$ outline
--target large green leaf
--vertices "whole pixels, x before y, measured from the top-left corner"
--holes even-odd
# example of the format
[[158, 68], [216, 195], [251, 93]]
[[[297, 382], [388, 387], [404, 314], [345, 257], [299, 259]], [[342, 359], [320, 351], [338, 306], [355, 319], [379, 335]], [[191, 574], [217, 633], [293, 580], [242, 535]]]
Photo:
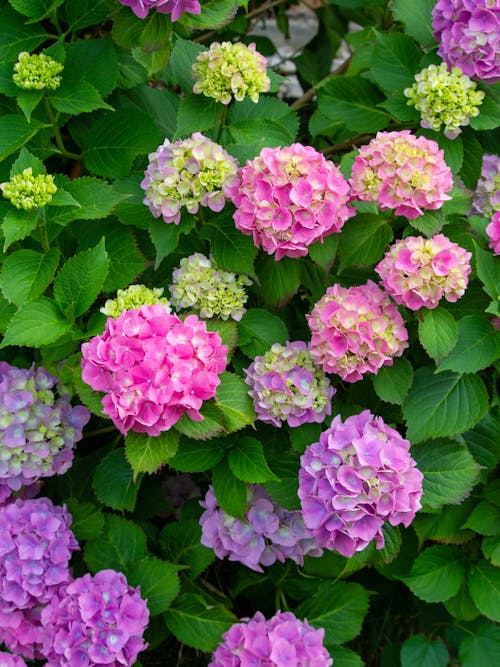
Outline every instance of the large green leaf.
[[146, 541], [146, 535], [139, 526], [132, 522], [113, 514], [107, 514], [104, 534], [96, 540], [87, 542], [84, 552], [84, 559], [91, 572], [95, 573], [103, 569], [114, 569], [119, 572], [123, 572], [127, 576], [135, 564], [147, 556]]
[[27, 121], [24, 116], [7, 114], [0, 117], [0, 162], [23, 146], [39, 132], [43, 128], [48, 126], [37, 120]]
[[435, 0], [412, 0], [410, 3], [406, 0], [393, 0], [392, 5], [392, 9], [395, 19], [402, 22], [405, 26], [407, 34], [415, 38], [418, 42], [424, 46], [428, 46], [434, 41], [432, 27], [432, 10], [435, 4]]
[[300, 263], [295, 259], [285, 257], [278, 262], [272, 257], [266, 254], [261, 254], [256, 264], [256, 273], [260, 281], [260, 285], [257, 289], [258, 294], [266, 305], [279, 308], [284, 306], [298, 290], [300, 286]]
[[432, 546], [421, 552], [415, 561], [409, 575], [400, 577], [417, 597], [427, 602], [442, 602], [454, 596], [458, 591], [465, 577], [465, 560], [463, 552], [459, 547], [448, 545]]
[[66, 2], [65, 7], [66, 17], [71, 31], [77, 31], [93, 25], [98, 25], [108, 17], [109, 11], [108, 3], [104, 0], [71, 0], [71, 2]]
[[500, 569], [484, 561], [479, 561], [472, 565], [467, 581], [470, 594], [473, 601], [482, 614], [494, 621], [500, 622]]
[[254, 274], [254, 261], [258, 251], [251, 238], [245, 235], [237, 229], [231, 216], [226, 214], [206, 220], [201, 230], [202, 237], [210, 241], [212, 255], [219, 265], [226, 270], [249, 275]]
[[206, 441], [187, 439], [183, 438], [177, 452], [169, 462], [169, 466], [177, 470], [184, 472], [202, 472], [212, 468], [224, 457], [225, 449], [216, 438], [212, 438]]
[[275, 343], [279, 343], [284, 344], [288, 337], [288, 332], [286, 326], [280, 318], [263, 309], [254, 308], [247, 311], [238, 324], [239, 347], [243, 353], [252, 358], [258, 355], [262, 355]]
[[181, 99], [178, 111], [175, 139], [182, 138], [190, 136], [194, 132], [202, 132], [208, 130], [214, 126], [223, 109], [221, 104], [212, 99], [207, 99], [206, 96], [190, 94]]
[[140, 480], [134, 481], [133, 476], [133, 472], [125, 457], [123, 446], [108, 453], [102, 460], [96, 469], [94, 476], [93, 489], [99, 501], [103, 504], [117, 510], [125, 510], [132, 512], [135, 507], [140, 484]]
[[252, 400], [248, 394], [249, 389], [243, 379], [233, 373], [225, 372], [220, 375], [221, 382], [217, 389], [215, 401], [217, 406], [223, 414], [224, 421], [228, 432], [233, 432], [254, 423], [255, 413]]
[[438, 364], [451, 351], [456, 344], [458, 333], [457, 325], [455, 320], [449, 312], [443, 308], [439, 308], [428, 310], [423, 314], [423, 318], [419, 321], [418, 328], [419, 340], [426, 351]]
[[469, 449], [477, 462], [488, 470], [493, 470], [500, 460], [500, 421], [491, 411], [478, 423], [474, 429], [466, 432], [463, 435]]
[[279, 481], [277, 477], [269, 467], [264, 456], [264, 451], [261, 443], [253, 437], [243, 437], [238, 439], [235, 445], [230, 451], [228, 457], [228, 462], [231, 469], [235, 476], [241, 480], [248, 483], [260, 483], [272, 480]]
[[70, 194], [76, 201], [78, 205], [61, 207], [47, 206], [47, 219], [63, 227], [73, 220], [93, 220], [107, 217], [118, 203], [124, 199], [124, 195], [115, 191], [108, 183], [97, 178], [87, 177], [73, 179], [57, 174], [56, 181], [57, 186], [62, 188]]
[[14, 208], [10, 208], [7, 212], [3, 219], [1, 226], [4, 239], [3, 251], [5, 252], [14, 242], [22, 240], [32, 233], [36, 229], [38, 222], [38, 214], [36, 210], [30, 211], [21, 210]]
[[377, 43], [373, 51], [373, 59], [372, 72], [376, 83], [385, 91], [394, 92], [411, 86], [414, 82], [414, 76], [417, 71], [422, 55], [421, 51], [412, 39], [406, 35], [395, 32], [377, 35]]
[[386, 248], [393, 238], [393, 232], [389, 221], [380, 215], [366, 214], [359, 214], [344, 225], [340, 237], [339, 253], [340, 259], [339, 273], [343, 272], [347, 267], [360, 264], [371, 266], [380, 260]]
[[469, 631], [459, 644], [459, 654], [461, 667], [484, 667], [490, 665], [494, 665], [497, 660], [500, 653], [500, 627], [490, 623], [484, 622], [472, 632]]
[[401, 405], [404, 401], [412, 384], [413, 378], [413, 369], [411, 363], [403, 357], [394, 359], [392, 366], [382, 366], [376, 375], [372, 377], [373, 386], [378, 396], [384, 401], [398, 405]]
[[212, 477], [214, 493], [220, 506], [231, 516], [242, 518], [246, 507], [247, 499], [247, 485], [235, 476], [229, 466], [226, 460], [222, 460], [214, 467]]
[[43, 27], [37, 23], [33, 24], [27, 22], [4, 1], [2, 7], [0, 38], [0, 62], [11, 61], [12, 63], [16, 60], [19, 53], [25, 51], [31, 52], [40, 44], [47, 39], [47, 34]]
[[75, 498], [68, 498], [65, 503], [72, 518], [71, 529], [75, 536], [78, 542], [89, 539], [96, 539], [102, 534], [105, 524], [105, 518], [102, 510], [92, 503], [82, 502]]
[[93, 111], [97, 109], [101, 109], [114, 110], [109, 104], [105, 103], [95, 87], [87, 81], [70, 81], [61, 83], [61, 86], [51, 93], [50, 98], [51, 105], [58, 111], [70, 115], [76, 115]]
[[21, 306], [11, 319], [0, 347], [11, 345], [35, 347], [40, 347], [52, 343], [69, 331], [71, 327], [70, 322], [65, 319], [57, 304], [51, 299], [43, 297], [26, 302]]
[[449, 370], [464, 373], [476, 372], [489, 366], [500, 357], [500, 331], [495, 331], [489, 319], [476, 316], [466, 316], [457, 322], [458, 330], [458, 341], [449, 354], [441, 363], [438, 368], [438, 372]]
[[417, 634], [405, 641], [401, 649], [401, 667], [447, 667], [449, 660], [449, 655], [445, 644], [440, 640], [432, 641], [422, 634]]
[[200, 541], [202, 533], [200, 523], [194, 520], [182, 520], [166, 524], [163, 528], [160, 535], [160, 545], [163, 553], [169, 560], [180, 565], [188, 566], [190, 578], [194, 578], [200, 575], [215, 559], [215, 553], [210, 549], [202, 545]]
[[134, 479], [140, 473], [151, 473], [155, 472], [171, 459], [177, 451], [179, 436], [175, 430], [171, 429], [161, 433], [157, 436], [150, 436], [145, 433], [137, 433], [131, 430], [127, 435], [125, 441], [125, 455], [134, 472]]
[[177, 574], [178, 567], [172, 563], [164, 561], [158, 558], [149, 556], [136, 563], [134, 567], [130, 570], [127, 576], [128, 583], [133, 586], [140, 586], [141, 597], [147, 601], [148, 608], [152, 617], [165, 612], [177, 595], [180, 589], [180, 585], [179, 578]]

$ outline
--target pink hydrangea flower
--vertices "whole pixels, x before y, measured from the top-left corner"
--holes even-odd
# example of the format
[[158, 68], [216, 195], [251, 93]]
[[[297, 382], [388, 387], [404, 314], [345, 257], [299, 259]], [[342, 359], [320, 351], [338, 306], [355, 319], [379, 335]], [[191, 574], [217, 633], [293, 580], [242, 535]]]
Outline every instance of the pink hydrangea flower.
[[111, 667], [127, 667], [133, 665], [139, 653], [147, 647], [142, 637], [149, 620], [149, 613], [146, 603], [140, 596], [140, 589], [129, 586], [124, 575], [113, 570], [103, 570], [94, 575], [87, 574], [60, 588], [42, 612], [42, 624], [53, 631], [46, 635], [43, 648], [43, 654], [47, 660], [46, 667], [89, 667], [107, 665]]
[[488, 83], [495, 83], [500, 81], [500, 3], [496, 0], [438, 0], [433, 9], [432, 16], [432, 25], [435, 37], [439, 43], [438, 54], [451, 66], [458, 66], [467, 76], [483, 80]]
[[339, 232], [345, 222], [355, 211], [349, 207], [349, 186], [336, 165], [326, 159], [312, 147], [296, 143], [285, 148], [264, 148], [258, 156], [239, 170], [240, 181], [229, 189], [230, 196], [237, 209], [234, 215], [236, 227], [245, 234], [253, 236], [254, 243], [279, 260], [285, 256], [299, 257], [307, 254], [309, 245], [335, 232]]
[[123, 312], [117, 319], [108, 318], [104, 333], [82, 345], [82, 379], [95, 390], [106, 392], [102, 402], [104, 411], [123, 435], [130, 431], [145, 432], [152, 436], [169, 429], [186, 413], [192, 420], [201, 421], [202, 417], [199, 411], [204, 401], [214, 397], [220, 381], [218, 375], [226, 369], [227, 350], [217, 333], [207, 331], [206, 324], [195, 315], [189, 315], [182, 322], [176, 314], [169, 314], [163, 305], [157, 304]]
[[481, 174], [477, 184], [469, 215], [482, 214], [488, 217], [500, 209], [500, 156], [493, 154], [484, 154], [482, 164]]
[[418, 138], [408, 130], [388, 132], [380, 132], [366, 145], [361, 147], [353, 163], [351, 183], [353, 196], [361, 201], [374, 202], [383, 210], [394, 210], [396, 215], [401, 215], [411, 220], [423, 214], [425, 210], [439, 209], [450, 196], [446, 194], [452, 189], [453, 183], [451, 171], [444, 159], [444, 151], [440, 149], [437, 143], [422, 136]]
[[486, 232], [490, 240], [489, 247], [493, 250], [495, 255], [500, 255], [500, 211], [497, 211], [492, 217], [490, 222], [486, 228]]
[[261, 612], [256, 612], [251, 619], [247, 618], [235, 624], [221, 636], [223, 640], [213, 654], [209, 667], [250, 667], [260, 665], [268, 667], [330, 667], [334, 662], [323, 645], [324, 629], [313, 629], [304, 618], [302, 622], [290, 612], [278, 612], [267, 621]]
[[466, 289], [471, 268], [470, 262], [471, 254], [441, 234], [428, 238], [410, 236], [393, 244], [384, 257], [375, 268], [381, 279], [382, 286], [396, 302], [412, 310], [417, 310], [423, 307], [431, 309], [436, 307], [442, 298], [454, 303], [463, 295]]
[[320, 441], [309, 446], [301, 458], [298, 495], [301, 501], [305, 525], [312, 531], [321, 547], [336, 551], [346, 557], [352, 557], [355, 552], [364, 550], [373, 539], [378, 550], [384, 547], [383, 523], [388, 522], [393, 526], [401, 524], [408, 527], [421, 507], [422, 485], [423, 477], [409, 453], [410, 443], [395, 430], [385, 424], [381, 417], [374, 416], [367, 410], [349, 417], [343, 423], [340, 416], [335, 417], [330, 427], [320, 435]]
[[392, 365], [394, 357], [400, 356], [408, 346], [408, 335], [401, 315], [386, 293], [371, 280], [363, 285], [346, 288], [336, 284], [328, 288], [325, 295], [316, 303], [310, 315], [306, 315], [312, 334], [310, 350], [316, 360], [327, 373], [335, 373], [348, 382], [355, 382], [362, 379], [364, 373], [376, 373], [384, 365]]
[[25, 661], [19, 656], [11, 654], [6, 652], [0, 651], [0, 667], [27, 667]]
[[151, 9], [155, 8], [158, 12], [171, 15], [172, 21], [177, 21], [184, 12], [195, 14], [201, 14], [201, 8], [199, 0], [119, 0], [120, 4], [130, 7], [137, 17], [141, 18], [145, 18]]

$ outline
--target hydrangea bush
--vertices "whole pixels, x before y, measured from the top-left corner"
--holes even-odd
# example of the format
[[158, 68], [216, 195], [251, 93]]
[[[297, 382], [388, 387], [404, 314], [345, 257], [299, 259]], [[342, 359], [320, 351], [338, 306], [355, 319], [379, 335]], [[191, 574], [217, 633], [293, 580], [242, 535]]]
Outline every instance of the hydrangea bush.
[[25, 660], [41, 660], [50, 667], [163, 665], [182, 667], [411, 667], [481, 667], [498, 662], [500, 535], [499, 525], [500, 179], [500, 4], [498, 0], [248, 0], [9, 0], [1, 5], [0, 43], [0, 667], [23, 667]]

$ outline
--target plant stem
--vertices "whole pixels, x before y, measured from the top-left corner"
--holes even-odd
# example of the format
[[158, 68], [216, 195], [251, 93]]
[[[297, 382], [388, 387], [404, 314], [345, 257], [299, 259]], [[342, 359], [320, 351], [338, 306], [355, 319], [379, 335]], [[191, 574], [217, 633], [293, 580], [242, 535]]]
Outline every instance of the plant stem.
[[222, 137], [223, 132], [226, 127], [227, 116], [228, 112], [228, 106], [224, 104], [224, 108], [220, 116], [220, 125], [217, 137], [216, 142], [219, 143]]
[[69, 151], [65, 148], [58, 124], [57, 123], [57, 119], [53, 112], [49, 99], [44, 95], [44, 104], [52, 126], [57, 147], [62, 155], [69, 158], [78, 160], [82, 157], [76, 154]]
[[45, 217], [45, 212], [44, 208], [39, 208], [38, 211], [37, 226], [37, 230], [39, 235], [40, 243], [44, 252], [47, 253], [50, 249], [50, 245], [48, 241], [46, 230]]

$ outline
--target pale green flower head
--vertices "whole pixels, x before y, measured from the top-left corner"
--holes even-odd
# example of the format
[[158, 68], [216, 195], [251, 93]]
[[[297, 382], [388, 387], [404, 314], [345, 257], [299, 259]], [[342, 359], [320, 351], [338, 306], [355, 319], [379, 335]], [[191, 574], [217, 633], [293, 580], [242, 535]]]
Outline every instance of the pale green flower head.
[[470, 119], [480, 114], [478, 107], [482, 103], [485, 93], [476, 89], [476, 84], [457, 67], [448, 71], [446, 63], [442, 63], [438, 66], [433, 64], [415, 75], [415, 82], [412, 87], [404, 90], [405, 96], [409, 98], [408, 105], [414, 106], [421, 114], [421, 127], [439, 131], [444, 124], [444, 135], [450, 139], [456, 138], [461, 132], [461, 126], [469, 125]]
[[222, 42], [224, 43], [213, 42], [208, 51], [202, 51], [197, 57], [196, 61], [192, 67], [192, 72], [196, 80], [193, 91], [215, 99], [224, 104], [229, 104], [233, 97], [236, 101], [241, 101], [247, 96], [254, 102], [258, 102], [259, 94], [268, 91], [270, 87], [270, 80], [266, 74], [266, 58], [256, 51], [255, 44], [246, 45], [241, 43]]
[[100, 311], [107, 316], [116, 319], [120, 316], [123, 311], [137, 309], [144, 305], [153, 305], [160, 304], [164, 305], [169, 314], [171, 311], [169, 301], [163, 295], [164, 288], [148, 288], [142, 285], [131, 285], [125, 290], [118, 289], [116, 298], [107, 300]]
[[45, 206], [52, 200], [52, 196], [56, 193], [57, 188], [51, 175], [41, 174], [33, 177], [31, 166], [18, 173], [11, 177], [10, 181], [0, 184], [0, 188], [5, 198], [9, 199], [16, 208], [28, 211]]
[[30, 54], [27, 52], [21, 52], [18, 57], [18, 61], [14, 66], [13, 82], [20, 88], [27, 90], [54, 90], [58, 88], [61, 82], [61, 76], [58, 75], [63, 69], [63, 65], [45, 54]]

